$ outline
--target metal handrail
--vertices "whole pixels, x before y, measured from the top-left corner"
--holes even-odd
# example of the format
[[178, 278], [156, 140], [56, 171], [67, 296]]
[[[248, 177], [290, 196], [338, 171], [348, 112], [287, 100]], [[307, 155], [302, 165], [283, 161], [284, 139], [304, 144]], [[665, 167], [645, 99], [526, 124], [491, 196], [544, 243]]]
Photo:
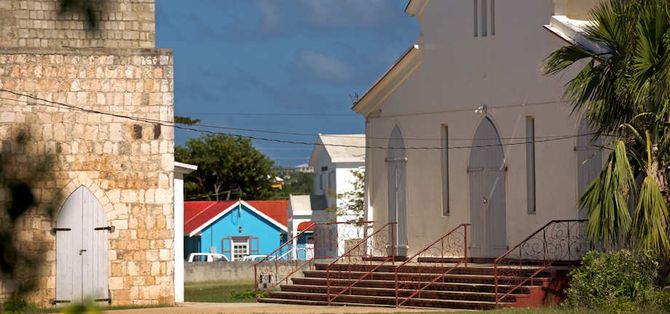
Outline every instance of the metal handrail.
[[[494, 271], [495, 293], [495, 299], [496, 305], [506, 297], [510, 295], [529, 281], [533, 280], [534, 277], [541, 273], [549, 267], [551, 263], [547, 258], [547, 249], [546, 236], [543, 240], [543, 255], [541, 267], [537, 269], [534, 273], [509, 290], [503, 295], [499, 297], [499, 279], [498, 270], [499, 264], [513, 252], [521, 247], [541, 232], [543, 232], [551, 225], [561, 223], [568, 223], [568, 237], [570, 236], [569, 231], [569, 222], [582, 223], [587, 221], [587, 219], [564, 219], [562, 220], [552, 220], [547, 223], [510, 249], [494, 260], [494, 265], [493, 263]], [[570, 250], [569, 246], [567, 250]], [[569, 237], [567, 240], [570, 241]]]
[[[292, 244], [294, 240], [313, 229], [315, 233], [318, 232], [317, 226], [340, 225], [344, 222], [330, 221], [332, 222], [311, 222], [305, 229], [289, 239], [270, 253], [264, 256], [261, 260], [254, 264], [254, 289], [256, 301], [258, 302], [259, 296], [259, 283], [258, 268], [262, 263], [271, 261], [275, 263], [275, 273], [279, 274], [278, 267], [278, 258], [272, 258], [277, 252], [281, 252], [284, 247]], [[303, 262], [295, 265], [296, 267], [289, 273], [282, 278], [275, 278], [275, 282], [266, 288], [268, 290], [275, 287], [283, 282], [288, 282], [288, 279], [307, 265], [312, 265], [317, 258], [324, 258], [316, 255], [317, 250], [318, 240], [314, 244], [314, 253], [312, 257], [307, 259]], [[355, 224], [370, 225], [375, 223], [372, 221], [362, 221]], [[315, 239], [319, 238], [315, 234]], [[282, 256], [286, 256], [285, 252]], [[351, 224], [349, 223], [344, 223], [345, 224]]]
[[395, 228], [391, 228], [391, 256], [387, 256], [380, 264], [364, 274], [351, 284], [339, 291], [336, 295], [331, 298], [330, 287], [330, 268], [345, 257], [351, 257], [351, 252], [357, 250], [363, 243], [367, 243], [370, 238], [390, 226], [395, 226], [397, 222], [389, 222], [376, 231], [365, 237], [358, 243], [336, 259], [330, 263], [328, 265], [326, 269], [327, 295], [327, 299], [328, 305], [339, 296], [350, 290], [357, 284], [380, 267], [389, 260], [395, 261]]
[[[448, 274], [463, 263], [464, 263], [467, 268], [468, 256], [467, 229], [470, 224], [461, 224], [446, 233], [446, 234], [427, 245], [412, 256], [399, 265], [395, 267], [395, 287], [396, 307], [398, 307], [405, 303], [435, 282]], [[463, 238], [464, 236], [463, 245], [463, 259], [447, 270], [435, 277], [430, 282], [414, 292], [403, 301], [399, 303], [399, 286], [398, 275], [400, 268], [404, 266], [416, 258], [416, 257], [425, 252], [438, 243], [449, 237], [460, 228], [464, 228]]]
[[[259, 280], [257, 270], [260, 264], [271, 260], [270, 257], [272, 256], [286, 246], [293, 244], [293, 240], [298, 238], [316, 225], [313, 221], [307, 228], [289, 239], [283, 244], [278, 247], [273, 251], [265, 256], [261, 260], [254, 264], [254, 291], [256, 300], [258, 303], [259, 293]], [[307, 259], [306, 263], [303, 263], [298, 269], [302, 269], [307, 263], [313, 261], [314, 257], [311, 259]], [[281, 280], [276, 280], [276, 284], [272, 285], [270, 288], [274, 287], [281, 282], [285, 280], [285, 277]], [[294, 272], [288, 275], [290, 276], [296, 272]], [[273, 261], [275, 261], [278, 259], [274, 258]]]

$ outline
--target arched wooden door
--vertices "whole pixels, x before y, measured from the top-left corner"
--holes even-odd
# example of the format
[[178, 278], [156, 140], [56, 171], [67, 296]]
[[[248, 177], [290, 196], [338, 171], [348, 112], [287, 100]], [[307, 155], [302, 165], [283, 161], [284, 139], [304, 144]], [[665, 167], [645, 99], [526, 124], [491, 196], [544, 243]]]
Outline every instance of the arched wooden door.
[[406, 207], [406, 161], [407, 163], [404, 141], [402, 135], [398, 126], [395, 126], [391, 134], [388, 147], [386, 162], [387, 162], [388, 180], [388, 222], [397, 222], [395, 229], [395, 256], [406, 256], [408, 244], [407, 236]]
[[86, 187], [81, 186], [69, 196], [63, 205], [59, 213], [56, 224], [56, 303], [63, 303], [80, 302], [85, 299], [90, 299], [100, 302], [109, 301], [108, 280], [108, 236], [109, 228], [107, 224], [104, 209], [96, 197], [86, 188]]
[[471, 255], [481, 257], [496, 257], [504, 253], [507, 248], [506, 224], [505, 167], [504, 153], [498, 133], [490, 119], [486, 118], [481, 121], [476, 131], [472, 146], [468, 169], [470, 184], [471, 248]]

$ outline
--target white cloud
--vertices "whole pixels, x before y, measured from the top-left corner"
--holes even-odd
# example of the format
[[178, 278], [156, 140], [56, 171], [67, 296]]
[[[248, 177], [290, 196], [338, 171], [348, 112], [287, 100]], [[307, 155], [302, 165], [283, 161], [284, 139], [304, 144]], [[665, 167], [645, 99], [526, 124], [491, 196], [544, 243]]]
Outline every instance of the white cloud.
[[315, 51], [308, 50], [304, 50], [299, 52], [294, 63], [299, 73], [306, 76], [329, 82], [341, 83], [348, 82], [353, 78], [354, 71], [351, 65], [333, 56], [328, 56]]
[[396, 8], [387, 0], [322, 0], [318, 1], [312, 0], [298, 0], [298, 3], [306, 10], [309, 21], [315, 25], [331, 28], [357, 26], [383, 26], [395, 13]]

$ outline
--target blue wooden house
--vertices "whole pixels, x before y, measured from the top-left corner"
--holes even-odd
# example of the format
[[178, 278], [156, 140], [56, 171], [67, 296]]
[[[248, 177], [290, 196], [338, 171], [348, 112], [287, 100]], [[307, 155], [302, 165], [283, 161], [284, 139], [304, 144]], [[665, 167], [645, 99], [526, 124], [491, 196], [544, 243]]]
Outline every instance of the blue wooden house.
[[224, 254], [229, 261], [251, 259], [269, 254], [286, 241], [288, 232], [288, 200], [272, 200], [270, 201], [190, 201], [184, 202], [184, 259], [192, 253], [217, 253]]

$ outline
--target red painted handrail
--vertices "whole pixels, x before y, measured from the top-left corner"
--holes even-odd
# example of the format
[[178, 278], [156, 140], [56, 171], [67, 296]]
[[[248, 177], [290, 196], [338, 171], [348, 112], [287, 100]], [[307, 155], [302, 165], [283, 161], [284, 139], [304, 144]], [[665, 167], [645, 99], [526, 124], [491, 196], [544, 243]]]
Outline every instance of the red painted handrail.
[[[396, 307], [401, 306], [408, 301], [435, 282], [445, 276], [464, 263], [467, 268], [468, 254], [467, 229], [470, 224], [460, 224], [441, 237], [430, 243], [399, 265], [395, 267], [395, 289]], [[452, 236], [455, 232], [463, 227], [463, 258], [452, 267], [434, 277], [431, 281], [415, 291], [401, 302], [399, 302], [399, 284], [398, 275], [400, 268], [415, 260], [419, 256], [429, 250], [438, 243], [442, 244], [441, 254], [444, 255], [444, 240]], [[446, 256], [440, 256], [443, 258]]]
[[[570, 222], [579, 223], [583, 223], [587, 221], [586, 219], [568, 219], [566, 220], [552, 220], [550, 221], [500, 256], [494, 260], [494, 266], [495, 298], [497, 306], [505, 297], [510, 295], [529, 281], [532, 281], [536, 276], [544, 271], [552, 264], [552, 260], [547, 258], [547, 248], [546, 231], [549, 226], [562, 223], [567, 223], [568, 249], [568, 254], [571, 249], [569, 245], [570, 239]], [[542, 265], [535, 272], [507, 291], [504, 295], [500, 296], [499, 285], [499, 278], [501, 277], [499, 274], [500, 265], [503, 264], [504, 260], [515, 251], [520, 249], [524, 245], [540, 233], [540, 232], [544, 232], [542, 244], [543, 244]], [[521, 255], [523, 251], [520, 251], [519, 263], [523, 263], [525, 259]]]
[[[298, 238], [306, 232], [314, 227], [316, 223], [312, 222], [309, 226], [302, 231], [297, 234], [289, 239], [283, 244], [278, 247], [273, 251], [265, 256], [258, 262], [254, 264], [254, 289], [256, 301], [258, 302], [259, 294], [259, 281], [258, 274], [257, 270], [260, 264], [264, 263], [269, 261], [270, 257], [279, 252], [285, 247], [293, 244], [293, 240]], [[271, 286], [267, 288], [268, 290], [285, 280], [288, 276], [280, 281], [276, 279], [276, 283]], [[302, 269], [302, 267], [313, 260], [314, 256], [312, 259], [309, 259], [299, 267], [296, 269]], [[291, 276], [295, 271], [288, 275]]]
[[[307, 265], [313, 265], [315, 259], [327, 257], [317, 256], [317, 252], [318, 238], [317, 234], [318, 230], [317, 226], [337, 225], [348, 224], [354, 224], [349, 222], [337, 222], [333, 221], [331, 222], [323, 222], [319, 223], [311, 222], [305, 229], [289, 239], [270, 253], [266, 255], [254, 265], [254, 288], [256, 301], [258, 302], [259, 296], [259, 278], [258, 269], [263, 263], [274, 262], [275, 264], [275, 274], [279, 275], [279, 267], [277, 259], [271, 260], [270, 258], [277, 253], [282, 251], [286, 246], [292, 245], [294, 240], [313, 229], [315, 233], [314, 253], [312, 257], [301, 263], [296, 263], [295, 267], [286, 275], [282, 278], [275, 278], [275, 282], [264, 289], [269, 290], [284, 282], [288, 283], [288, 280], [296, 273], [301, 270]], [[374, 221], [363, 221], [361, 222], [356, 222], [355, 225], [373, 225]]]
[[391, 256], [387, 256], [380, 264], [365, 273], [355, 281], [353, 283], [342, 289], [335, 295], [331, 299], [330, 269], [336, 264], [344, 258], [347, 257], [351, 258], [352, 252], [357, 251], [362, 244], [367, 243], [369, 239], [378, 234], [390, 226], [395, 226], [397, 222], [391, 222], [386, 224], [376, 231], [365, 237], [354, 246], [329, 264], [326, 269], [327, 295], [327, 299], [328, 305], [339, 296], [352, 289], [357, 284], [379, 268], [385, 263], [390, 260], [393, 262], [395, 261], [395, 228], [390, 228], [391, 238]]

